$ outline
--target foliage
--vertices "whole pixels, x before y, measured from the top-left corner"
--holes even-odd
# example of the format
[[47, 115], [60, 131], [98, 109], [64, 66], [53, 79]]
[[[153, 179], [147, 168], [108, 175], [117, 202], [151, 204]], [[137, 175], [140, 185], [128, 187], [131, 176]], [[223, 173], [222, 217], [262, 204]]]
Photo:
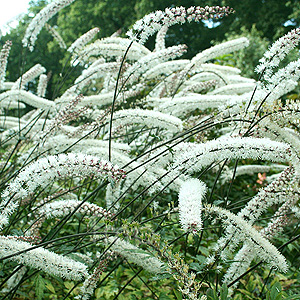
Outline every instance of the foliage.
[[[61, 33], [68, 47], [75, 41], [72, 48], [62, 49], [45, 29], [40, 32], [34, 51], [24, 47], [18, 77], [11, 74], [17, 65], [5, 72], [10, 43], [6, 43], [0, 54], [0, 80], [1, 136], [0, 168], [1, 174], [0, 235], [1, 297], [10, 299], [207, 299], [211, 300], [244, 299], [298, 299], [297, 286], [300, 262], [298, 255], [299, 243], [299, 100], [286, 98], [286, 94], [295, 91], [300, 75], [299, 58], [284, 60], [300, 41], [300, 29], [291, 31], [274, 43], [263, 56], [255, 70], [259, 81], [245, 77], [249, 74], [247, 55], [261, 56], [267, 43], [261, 34], [261, 24], [257, 21], [256, 27], [242, 29], [248, 38], [233, 34], [227, 36], [227, 41], [183, 58], [188, 47], [168, 38], [177, 32], [171, 28], [188, 21], [191, 29], [194, 20], [217, 17], [226, 29], [232, 9], [219, 7], [191, 8], [173, 8], [147, 15], [133, 25], [132, 40], [114, 36], [100, 39], [94, 33], [83, 36], [79, 41], [75, 39], [97, 25], [83, 9], [92, 10], [96, 19], [100, 12], [107, 35], [132, 24], [127, 5], [119, 13], [118, 2], [83, 2], [78, 0], [46, 22]], [[20, 41], [31, 19], [27, 16], [10, 35]], [[155, 7], [151, 1], [131, 2], [139, 13]], [[45, 1], [34, 1], [31, 12], [38, 14]], [[149, 48], [137, 42], [141, 36], [150, 37]], [[48, 64], [53, 53], [64, 67]], [[23, 46], [13, 41], [10, 57]], [[270, 12], [282, 9], [284, 15], [292, 13], [278, 4]], [[85, 27], [75, 26], [77, 20], [84, 23]], [[52, 82], [45, 73], [52, 70]], [[260, 10], [265, 13], [266, 6], [261, 3]], [[32, 67], [30, 62], [41, 63]], [[124, 16], [118, 20], [117, 12]], [[285, 20], [282, 15], [276, 22]]]

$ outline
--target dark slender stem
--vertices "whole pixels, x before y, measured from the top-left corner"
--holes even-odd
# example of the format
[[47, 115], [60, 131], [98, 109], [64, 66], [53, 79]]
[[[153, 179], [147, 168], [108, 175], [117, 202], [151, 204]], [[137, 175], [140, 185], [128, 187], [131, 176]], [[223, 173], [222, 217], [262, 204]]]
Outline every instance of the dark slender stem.
[[116, 85], [114, 92], [114, 96], [111, 109], [110, 123], [109, 134], [109, 161], [111, 161], [111, 152], [112, 134], [112, 130], [113, 116], [114, 112], [115, 104], [117, 98], [118, 92], [118, 86], [122, 70], [123, 65], [130, 48], [133, 43], [133, 41], [131, 41], [131, 42], [126, 50], [126, 51], [122, 59], [117, 78]]
[[[38, 248], [43, 247], [58, 241], [67, 239], [68, 240], [70, 241], [70, 239], [75, 237], [75, 238], [84, 236], [99, 235], [111, 234], [115, 234], [115, 232], [83, 232], [85, 233], [74, 234], [54, 239], [40, 243], [37, 245], [35, 245], [24, 250], [20, 251], [14, 253], [0, 258], [0, 261], [2, 261], [6, 259], [9, 259], [17, 255], [19, 255], [30, 251]], [[53, 245], [51, 246], [56, 246], [54, 245]]]
[[142, 269], [141, 269], [137, 272], [136, 273], [136, 274], [129, 279], [126, 283], [120, 290], [117, 295], [112, 299], [115, 300], [118, 298], [118, 297], [130, 283], [135, 278], [139, 275], [140, 272], [141, 274]]
[[[261, 261], [249, 269], [237, 278], [230, 283], [229, 282], [228, 287], [231, 287], [233, 285], [245, 276], [251, 272], [264, 262]], [[290, 240], [279, 247], [278, 250], [280, 250], [284, 248], [284, 247], [300, 238], [300, 234], [296, 236]]]
[[263, 292], [268, 280], [269, 279], [271, 274], [273, 270], [273, 267], [271, 267], [271, 268], [266, 279], [265, 278], [264, 284], [260, 293], [259, 298], [263, 298], [262, 297]]

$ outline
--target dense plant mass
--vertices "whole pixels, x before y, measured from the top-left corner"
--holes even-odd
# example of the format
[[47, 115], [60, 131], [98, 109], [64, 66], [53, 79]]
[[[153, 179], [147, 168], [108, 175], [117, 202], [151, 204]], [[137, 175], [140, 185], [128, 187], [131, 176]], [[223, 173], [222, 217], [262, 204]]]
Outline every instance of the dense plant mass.
[[[0, 52], [0, 97], [1, 145], [0, 160], [1, 180], [0, 231], [1, 299], [283, 299], [298, 299], [296, 282], [298, 278], [299, 259], [295, 251], [299, 248], [299, 182], [300, 170], [299, 99], [289, 96], [297, 87], [300, 74], [300, 59], [285, 64], [281, 63], [300, 41], [300, 28], [294, 29], [276, 41], [263, 56], [255, 70], [259, 77], [258, 81], [244, 77], [238, 68], [214, 63], [217, 58], [243, 49], [250, 44], [246, 37], [237, 38], [201, 51], [191, 59], [180, 59], [188, 49], [188, 45], [165, 46], [169, 27], [177, 24], [222, 18], [234, 12], [232, 8], [215, 6], [197, 7], [174, 7], [152, 13], [137, 21], [124, 38], [117, 33], [107, 38], [97, 39], [98, 28], [92, 28], [68, 46], [60, 36], [59, 29], [46, 23], [61, 9], [72, 4], [73, 0], [55, 0], [40, 11], [32, 20], [23, 39], [24, 51], [33, 51], [39, 33], [44, 25], [51, 31], [59, 46], [69, 53], [69, 59], [61, 73], [54, 99], [46, 99], [46, 92], [50, 77], [42, 62], [23, 72], [18, 80], [11, 82], [6, 79], [6, 66], [13, 42], [7, 41]], [[62, 89], [72, 70], [79, 67], [83, 71], [67, 89]], [[157, 34], [153, 51], [144, 46], [149, 37]]]

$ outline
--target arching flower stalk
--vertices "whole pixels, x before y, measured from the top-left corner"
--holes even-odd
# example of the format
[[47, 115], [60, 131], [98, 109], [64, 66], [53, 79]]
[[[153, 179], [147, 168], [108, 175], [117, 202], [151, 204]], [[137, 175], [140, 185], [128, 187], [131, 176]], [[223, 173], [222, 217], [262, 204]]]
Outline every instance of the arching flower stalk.
[[101, 259], [98, 265], [94, 270], [93, 273], [88, 276], [83, 283], [83, 284], [80, 289], [80, 293], [79, 295], [75, 297], [75, 299], [82, 300], [86, 300], [90, 299], [93, 295], [95, 289], [96, 289], [100, 276], [102, 275], [108, 264], [111, 260], [115, 259], [116, 255], [113, 254], [115, 253], [111, 251], [107, 251], [104, 258]]
[[272, 69], [278, 67], [279, 63], [283, 60], [288, 53], [297, 46], [300, 40], [300, 27], [292, 30], [282, 37], [275, 41], [269, 49], [260, 60], [260, 64], [257, 66], [255, 71], [259, 74], [263, 74], [263, 79], [269, 81], [270, 77], [272, 74]]
[[124, 240], [114, 237], [108, 237], [108, 245], [112, 244], [111, 245], [110, 250], [111, 250], [124, 257], [130, 261], [133, 262], [149, 272], [155, 274], [164, 272], [164, 264], [159, 259], [152, 255], [148, 252], [144, 251], [143, 250]]
[[168, 30], [168, 26], [164, 25], [158, 32], [156, 37], [155, 46], [155, 51], [159, 51], [165, 49], [165, 40], [166, 34]]
[[217, 88], [210, 92], [208, 93], [211, 95], [240, 95], [251, 92], [253, 91], [256, 85], [256, 84], [251, 82], [251, 83], [245, 82], [247, 83], [240, 83], [230, 84]]
[[68, 48], [67, 47], [62, 37], [61, 36], [53, 27], [46, 23], [45, 26], [48, 31], [53, 37], [57, 42], [59, 44], [60, 48], [64, 49]]
[[174, 46], [163, 49], [159, 51], [150, 53], [150, 54], [145, 56], [140, 59], [134, 64], [125, 71], [123, 76], [127, 80], [128, 77], [128, 83], [131, 83], [138, 79], [145, 71], [158, 63], [162, 63], [162, 62], [182, 56], [186, 51], [187, 49], [186, 45], [177, 45], [179, 46]]
[[[57, 134], [47, 138], [45, 142], [37, 148], [36, 145], [29, 149], [25, 154], [20, 157], [20, 161], [24, 160], [29, 156], [33, 158], [40, 155], [42, 153], [46, 152], [51, 155], [62, 153], [70, 152], [88, 154], [92, 155], [94, 150], [94, 155], [107, 159], [107, 155], [108, 141], [99, 140], [90, 138], [91, 139], [82, 139], [78, 142], [78, 138], [72, 138], [67, 136], [63, 134]], [[113, 157], [124, 154], [130, 151], [130, 147], [126, 144], [113, 142], [112, 145]], [[122, 165], [122, 159], [118, 159], [118, 165]], [[35, 153], [31, 154], [34, 148]]]
[[178, 94], [178, 96], [173, 98], [171, 97], [161, 98], [157, 100], [157, 109], [162, 112], [167, 112], [174, 116], [180, 117], [184, 117], [197, 109], [203, 110], [210, 109], [219, 109], [230, 106], [237, 106], [238, 104], [242, 105], [244, 101], [244, 98], [240, 96], [234, 95], [195, 95], [195, 94], [184, 96]]
[[231, 40], [211, 47], [201, 52], [192, 58], [191, 63], [191, 65], [187, 67], [188, 70], [188, 68], [197, 66], [217, 57], [223, 55], [237, 51], [249, 46], [249, 40], [244, 37], [236, 39], [232, 40]]
[[[278, 126], [283, 127], [287, 126], [288, 127], [295, 125], [299, 122], [299, 118], [298, 114], [300, 111], [300, 101], [297, 99], [287, 99], [285, 100], [286, 102], [284, 106], [281, 101], [277, 99], [275, 99], [277, 100], [269, 103], [266, 103], [263, 107], [265, 114], [267, 114], [270, 116], [268, 118], [273, 122], [277, 124]], [[262, 132], [264, 126], [259, 126], [260, 131], [256, 133], [259, 135], [261, 130]]]
[[180, 92], [177, 94], [184, 95], [187, 93], [199, 93], [203, 91], [208, 90], [217, 86], [218, 82], [217, 80], [208, 80], [208, 81], [193, 83], [191, 82]]
[[[227, 270], [223, 280], [224, 283], [228, 284], [233, 281], [247, 271], [252, 261], [256, 257], [256, 253], [251, 244], [245, 243], [235, 256], [233, 260], [234, 261]], [[291, 219], [287, 217], [287, 213], [289, 212], [295, 201], [295, 199], [289, 200], [287, 200], [275, 213], [273, 218], [266, 227], [261, 230], [260, 233], [264, 237], [270, 240], [272, 238], [278, 235], [282, 232], [284, 226], [288, 224]]]
[[[112, 60], [112, 59], [116, 60], [123, 56], [127, 49], [131, 41], [119, 38], [115, 38], [112, 40], [108, 39], [109, 43], [106, 42], [106, 40], [98, 40], [82, 48], [76, 55], [77, 56], [72, 57], [73, 61], [78, 61], [82, 65], [89, 62], [94, 57], [101, 57], [105, 59]], [[141, 49], [141, 45], [133, 43], [126, 57], [129, 60], [135, 61], [150, 53], [152, 53], [145, 47]]]
[[[265, 187], [260, 190], [257, 195], [252, 198], [246, 205], [237, 215], [240, 219], [246, 220], [251, 227], [257, 219], [270, 207], [276, 204], [281, 204], [291, 200], [295, 202], [298, 196], [294, 191], [293, 187], [295, 186], [294, 175], [295, 173], [293, 167], [287, 167], [275, 180]], [[228, 225], [225, 230], [225, 235], [219, 239], [215, 247], [216, 251], [222, 250], [224, 245], [230, 240], [233, 239], [239, 235], [234, 225]], [[230, 243], [230, 251], [234, 251], [234, 250], [237, 245], [233, 243]]]
[[[0, 94], [0, 104], [5, 104], [5, 102], [14, 101], [20, 101], [30, 105], [37, 108], [41, 108], [41, 109], [53, 111], [55, 106], [54, 102], [41, 97], [35, 95], [29, 92], [23, 90], [13, 89]], [[21, 108], [25, 108], [23, 107], [22, 106], [22, 102], [21, 104]]]
[[19, 284], [23, 277], [26, 273], [28, 269], [28, 268], [24, 266], [20, 268], [18, 265], [14, 270], [15, 271], [16, 271], [8, 280], [5, 288], [2, 289], [1, 292], [9, 292], [12, 290]]
[[299, 80], [300, 76], [300, 59], [298, 59], [298, 60], [290, 62], [288, 65], [283, 68], [279, 69], [275, 74], [271, 76], [266, 87], [267, 90], [272, 90], [278, 85], [282, 83], [282, 81], [286, 82], [289, 81], [293, 81], [297, 82]]
[[198, 171], [214, 162], [220, 161], [224, 159], [230, 159], [243, 158], [267, 160], [278, 162], [285, 162], [290, 159], [289, 155], [290, 151], [287, 144], [274, 141], [267, 139], [243, 138], [238, 137], [234, 138], [224, 137], [201, 144], [196, 144], [185, 151], [180, 151], [179, 153], [175, 153], [174, 162], [172, 168], [179, 171], [184, 169], [187, 170], [188, 174]]
[[74, 55], [73, 56], [79, 52], [87, 43], [91, 41], [100, 30], [98, 27], [94, 27], [96, 28], [93, 28], [81, 36], [73, 42], [71, 46], [66, 50]]
[[211, 214], [215, 214], [223, 221], [224, 227], [230, 226], [234, 227], [236, 233], [232, 239], [230, 240], [231, 244], [237, 245], [238, 243], [243, 242], [249, 243], [259, 257], [271, 267], [272, 267], [283, 272], [287, 272], [287, 264], [286, 260], [282, 254], [280, 254], [276, 247], [273, 245], [256, 230], [246, 221], [242, 218], [236, 215], [225, 209], [218, 207], [210, 205], [205, 205], [203, 208], [205, 212], [209, 217]]
[[150, 68], [142, 75], [144, 81], [150, 80], [157, 79], [161, 77], [165, 77], [170, 75], [183, 69], [189, 62], [189, 60], [185, 59], [178, 59], [180, 60], [175, 60], [164, 62], [162, 62]]
[[24, 47], [29, 47], [29, 51], [33, 51], [36, 39], [41, 30], [48, 20], [51, 18], [60, 11], [60, 10], [74, 2], [76, 0], [55, 0], [42, 9], [32, 20], [26, 30], [25, 35], [22, 41]]
[[20, 77], [14, 84], [12, 88], [13, 89], [24, 89], [24, 86], [29, 82], [33, 80], [37, 77], [46, 72], [46, 70], [42, 65], [38, 64], [37, 64], [34, 66]]
[[128, 110], [123, 110], [115, 112], [114, 117], [114, 127], [141, 123], [139, 124], [145, 125], [149, 127], [157, 127], [168, 130], [170, 132], [180, 132], [183, 128], [182, 122], [179, 118], [155, 111], [138, 109], [126, 109]]
[[[118, 70], [120, 66], [118, 62], [112, 62], [110, 63], [92, 64], [89, 68], [85, 69], [82, 73], [75, 81], [73, 86], [72, 86], [67, 90], [65, 92], [60, 98], [60, 102], [66, 98], [74, 95], [78, 95], [84, 88], [86, 86], [92, 83], [95, 79], [110, 77]], [[112, 101], [111, 99], [110, 102]]]
[[298, 133], [289, 128], [280, 126], [279, 124], [274, 122], [269, 119], [271, 118], [264, 118], [266, 119], [261, 122], [260, 126], [261, 126], [266, 130], [262, 133], [265, 135], [271, 135], [271, 138], [278, 141], [287, 143], [290, 147], [290, 161], [293, 166], [294, 170], [295, 170], [296, 176], [300, 176], [300, 146], [299, 137]]
[[39, 76], [39, 80], [37, 90], [37, 96], [44, 98], [46, 94], [48, 80], [48, 76], [44, 74], [42, 74]]
[[0, 90], [4, 88], [4, 84], [5, 80], [6, 70], [9, 53], [12, 45], [12, 42], [10, 41], [6, 41], [1, 50], [0, 55]]
[[206, 62], [215, 58], [219, 56], [231, 53], [235, 51], [241, 50], [249, 45], [249, 40], [246, 38], [242, 37], [237, 39], [231, 40], [227, 42], [224, 42], [218, 45], [213, 46], [201, 52], [192, 58], [191, 62], [182, 70], [178, 76], [176, 86], [179, 87], [188, 75], [192, 73], [195, 69], [199, 69], [200, 66]]
[[1, 210], [0, 219], [0, 227], [3, 228], [8, 222], [8, 218], [14, 211], [18, 205], [17, 201], [26, 197], [35, 191], [38, 187], [45, 188], [50, 183], [55, 181], [77, 176], [78, 178], [92, 177], [100, 179], [107, 179], [117, 181], [125, 177], [124, 171], [114, 166], [109, 162], [105, 161], [93, 156], [80, 154], [62, 154], [55, 156], [49, 156], [38, 160], [25, 168], [17, 176], [8, 186], [2, 194], [2, 201], [0, 205]]
[[193, 6], [187, 9], [181, 6], [182, 7], [166, 8], [164, 12], [159, 10], [153, 13], [147, 15], [138, 21], [134, 24], [132, 29], [127, 32], [128, 38], [135, 40], [143, 45], [149, 37], [158, 31], [164, 26], [169, 27], [176, 24], [182, 24], [187, 21], [189, 22], [193, 21], [198, 22], [203, 19], [204, 20], [211, 18], [219, 19], [230, 14], [234, 12], [231, 8], [227, 7], [223, 7], [215, 6], [209, 7], [207, 6], [203, 8], [198, 6], [196, 7]]
[[0, 116], [0, 126], [3, 128], [10, 128], [19, 127], [17, 126], [21, 125], [21, 127], [26, 125], [26, 123], [25, 121], [20, 119], [20, 118], [8, 116]]
[[60, 128], [64, 125], [73, 120], [79, 119], [77, 118], [81, 115], [82, 115], [85, 109], [83, 108], [79, 108], [77, 107], [83, 97], [81, 94], [76, 97], [73, 98], [67, 105], [60, 109], [51, 121], [50, 125], [48, 125], [42, 134], [42, 139], [43, 139], [50, 133], [54, 130], [56, 130]]
[[3, 236], [0, 239], [0, 258], [2, 259], [8, 256], [12, 256], [9, 259], [25, 266], [36, 269], [41, 270], [48, 274], [53, 276], [57, 276], [65, 279], [72, 280], [80, 281], [88, 276], [87, 266], [81, 263], [69, 258], [55, 253], [40, 247], [18, 254], [17, 253], [31, 248], [32, 245], [26, 242], [13, 240]]
[[78, 207], [76, 213], [81, 214], [87, 217], [99, 218], [110, 219], [112, 214], [105, 209], [95, 204], [87, 202], [82, 203], [78, 200], [60, 200], [51, 202], [41, 206], [36, 212], [35, 215], [37, 220], [31, 228], [31, 231], [37, 232], [41, 226], [43, 222], [47, 219], [54, 218], [58, 218], [60, 219], [70, 214]]

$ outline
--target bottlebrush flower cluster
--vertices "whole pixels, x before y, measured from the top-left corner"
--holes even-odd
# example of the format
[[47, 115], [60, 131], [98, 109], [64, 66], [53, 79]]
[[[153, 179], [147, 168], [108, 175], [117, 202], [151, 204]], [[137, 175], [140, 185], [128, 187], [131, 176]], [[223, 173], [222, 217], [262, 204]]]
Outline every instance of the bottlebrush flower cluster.
[[[83, 71], [71, 84], [50, 100], [46, 98], [47, 85], [51, 80], [41, 62], [22, 74], [15, 82], [6, 81], [5, 71], [11, 43], [7, 41], [0, 53], [0, 168], [1, 176], [0, 227], [2, 234], [0, 241], [0, 262], [9, 263], [2, 271], [8, 282], [0, 293], [14, 293], [37, 270], [52, 276], [79, 282], [80, 288], [74, 290], [77, 299], [90, 299], [101, 280], [100, 275], [106, 271], [111, 281], [115, 263], [136, 270], [167, 276], [172, 275], [186, 299], [204, 299], [207, 284], [200, 284], [213, 270], [220, 273], [227, 285], [244, 274], [253, 261], [262, 262], [265, 266], [284, 272], [288, 269], [288, 262], [272, 242], [273, 237], [287, 226], [293, 227], [299, 215], [300, 141], [299, 122], [300, 100], [285, 99], [285, 94], [292, 91], [298, 83], [300, 75], [300, 59], [281, 67], [279, 63], [300, 42], [299, 28], [291, 31], [272, 45], [261, 60], [256, 70], [260, 75], [260, 82], [241, 76], [238, 68], [214, 64], [216, 58], [248, 46], [249, 41], [242, 37], [204, 50], [191, 59], [177, 59], [189, 49], [186, 45], [166, 46], [167, 30], [171, 25], [222, 17], [234, 12], [229, 7], [175, 7], [153, 13], [136, 22], [128, 33], [129, 39], [113, 36], [96, 40], [97, 28], [93, 28], [67, 47], [71, 59], [66, 74], [79, 64]], [[32, 50], [38, 34], [48, 19], [74, 1], [70, 0], [57, 0], [52, 2], [33, 18], [25, 33], [24, 46]], [[156, 45], [152, 50], [143, 46], [147, 39], [157, 32]], [[209, 238], [205, 248], [200, 246], [207, 231], [216, 239], [212, 247]], [[256, 183], [258, 173], [266, 173], [262, 182]], [[207, 261], [201, 265], [191, 261], [200, 258]], [[39, 77], [37, 91], [28, 83], [37, 81]], [[260, 218], [271, 218], [267, 224]]]

